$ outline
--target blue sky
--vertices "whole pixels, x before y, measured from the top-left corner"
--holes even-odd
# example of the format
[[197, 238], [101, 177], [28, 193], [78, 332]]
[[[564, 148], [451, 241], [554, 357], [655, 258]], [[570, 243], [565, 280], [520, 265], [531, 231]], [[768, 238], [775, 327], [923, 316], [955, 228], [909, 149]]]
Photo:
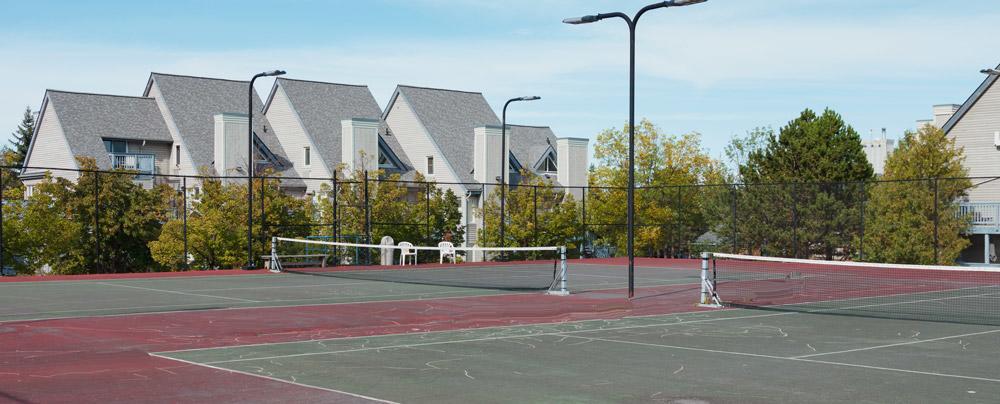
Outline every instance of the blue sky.
[[[636, 10], [650, 1], [511, 0], [221, 1], [3, 1], [0, 31], [0, 129], [5, 136], [15, 128], [25, 105], [37, 109], [46, 88], [139, 96], [150, 71], [241, 79], [264, 69], [283, 68], [294, 78], [369, 85], [383, 107], [397, 83], [481, 91], [498, 111], [505, 99], [522, 95], [542, 95], [543, 101], [513, 106], [509, 118], [515, 123], [552, 126], [558, 136], [593, 137], [604, 128], [621, 126], [627, 119], [627, 30], [619, 20], [577, 27], [559, 23], [563, 18], [603, 11]], [[713, 155], [719, 155], [730, 138], [760, 126], [780, 127], [805, 108], [838, 110], [864, 137], [885, 126], [892, 138], [913, 127], [916, 119], [930, 118], [932, 104], [962, 103], [983, 79], [977, 70], [1000, 64], [1000, 9], [994, 0], [712, 0], [692, 7], [659, 10], [644, 17], [639, 27], [637, 116], [651, 119], [668, 133], [700, 132]], [[263, 81], [257, 89], [264, 97], [271, 84]]]

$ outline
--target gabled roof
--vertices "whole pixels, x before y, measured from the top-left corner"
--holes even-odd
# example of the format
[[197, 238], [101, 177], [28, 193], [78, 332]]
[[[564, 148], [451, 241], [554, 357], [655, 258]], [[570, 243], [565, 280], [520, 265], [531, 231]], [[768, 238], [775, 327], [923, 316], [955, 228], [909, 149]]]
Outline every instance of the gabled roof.
[[150, 98], [47, 90], [42, 106], [43, 116], [46, 105], [51, 105], [58, 117], [72, 155], [94, 157], [100, 169], [112, 169], [102, 140], [106, 138], [125, 140], [172, 142], [170, 134], [154, 99]]
[[387, 109], [386, 114], [399, 96], [403, 96], [458, 176], [459, 181], [469, 183], [475, 182], [472, 172], [474, 165], [474, 128], [485, 126], [499, 126], [501, 122], [481, 93], [418, 87], [399, 85], [396, 90]]
[[[158, 86], [163, 101], [196, 167], [206, 166], [211, 167], [214, 160], [214, 116], [223, 113], [247, 113], [249, 81], [242, 81], [158, 73], [153, 72], [150, 76], [144, 94], [148, 96], [154, 83]], [[278, 158], [278, 170], [287, 175], [295, 175], [292, 166], [278, 140], [262, 112], [262, 103], [255, 90], [253, 96], [253, 104], [255, 112], [253, 119], [254, 132], [266, 148]]]
[[509, 129], [510, 143], [511, 153], [523, 164], [529, 169], [534, 170], [545, 156], [549, 150], [555, 150], [557, 138], [550, 127], [512, 125], [508, 125]]
[[[996, 75], [990, 74], [968, 99], [963, 103], [959, 109], [945, 124], [942, 129], [947, 135], [954, 127], [971, 109], [981, 98], [1000, 78], [1000, 76]], [[995, 68], [1000, 70], [1000, 64]]]
[[387, 134], [387, 126], [382, 119], [381, 109], [367, 86], [330, 83], [282, 78], [277, 78], [264, 110], [266, 112], [279, 86], [285, 92], [293, 109], [298, 116], [306, 132], [318, 149], [319, 155], [332, 170], [342, 161], [342, 121], [354, 118], [374, 119], [380, 122], [379, 135], [401, 163], [405, 166], [404, 172], [412, 166], [395, 137]]

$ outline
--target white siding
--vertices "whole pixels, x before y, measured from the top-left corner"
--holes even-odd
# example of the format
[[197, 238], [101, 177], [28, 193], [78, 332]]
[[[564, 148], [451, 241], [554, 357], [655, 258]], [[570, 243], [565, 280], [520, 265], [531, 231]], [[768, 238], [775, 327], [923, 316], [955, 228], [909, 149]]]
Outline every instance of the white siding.
[[[278, 86], [267, 112], [266, 116], [275, 134], [285, 151], [297, 174], [303, 177], [329, 178], [333, 175], [330, 170], [325, 164], [324, 159], [333, 159], [333, 156], [320, 156], [320, 151], [311, 140], [282, 87]], [[318, 192], [322, 184], [329, 181], [310, 181], [306, 180], [307, 192]], [[310, 147], [311, 157], [311, 163], [309, 167], [305, 167], [304, 152], [305, 147]]]
[[[163, 116], [175, 146], [171, 150], [169, 161], [170, 170], [163, 173], [181, 175], [199, 175], [198, 168], [194, 166], [187, 148], [180, 135], [177, 127], [164, 101], [155, 81], [154, 81], [147, 96], [155, 99], [159, 109]], [[180, 165], [176, 165], [176, 145], [179, 145], [181, 154]], [[197, 180], [189, 180], [189, 187], [195, 187]]]
[[[30, 153], [26, 160], [25, 165], [30, 166], [75, 169], [79, 168], [66, 139], [58, 117], [51, 103], [46, 103], [45, 111], [42, 115], [42, 119], [37, 130]], [[52, 171], [53, 176], [65, 178], [74, 182], [78, 177], [77, 172], [61, 171]], [[26, 174], [42, 172], [44, 170], [25, 170]]]
[[[413, 164], [416, 171], [422, 173], [427, 179], [442, 183], [451, 182], [449, 183], [460, 182], [454, 170], [439, 149], [402, 94], [399, 93], [387, 114], [386, 122]], [[439, 184], [442, 189], [450, 189], [465, 202], [467, 189], [463, 185], [453, 184]], [[426, 160], [428, 156], [433, 156], [435, 175], [426, 174]], [[468, 224], [472, 219], [471, 215], [465, 214], [462, 223]], [[474, 136], [471, 132], [468, 136]]]
[[[970, 176], [977, 177], [1000, 176], [1000, 152], [994, 144], [994, 134], [1000, 130], [1000, 87], [994, 84], [949, 132], [949, 136], [955, 138], [957, 145], [964, 148], [965, 164]], [[970, 199], [974, 202], [995, 202], [1000, 201], [1000, 181], [993, 181], [970, 191]], [[984, 181], [973, 181], [977, 183]]]

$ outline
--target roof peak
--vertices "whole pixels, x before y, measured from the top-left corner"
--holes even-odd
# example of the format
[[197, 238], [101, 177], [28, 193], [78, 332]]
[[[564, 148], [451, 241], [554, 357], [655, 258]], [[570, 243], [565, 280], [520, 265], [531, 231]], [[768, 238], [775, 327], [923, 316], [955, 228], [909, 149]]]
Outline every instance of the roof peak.
[[471, 94], [482, 95], [482, 93], [480, 92], [469, 91], [448, 89], [440, 88], [429, 87], [408, 85], [399, 84], [398, 87], [405, 88], [421, 89], [426, 90], [439, 91], [450, 92]]
[[219, 78], [200, 76], [189, 75], [177, 74], [166, 73], [154, 72], [150, 72], [151, 76], [164, 76], [186, 78], [222, 81], [234, 82], [243, 83], [249, 83], [249, 80], [239, 80]]
[[276, 80], [281, 81], [291, 81], [298, 82], [319, 84], [340, 86], [368, 88], [368, 85], [358, 84], [337, 83], [333, 82], [328, 82], [313, 80], [296, 79], [280, 77]]
[[132, 99], [153, 100], [151, 97], [111, 94], [95, 93], [89, 92], [73, 91], [53, 89], [46, 89], [46, 93], [47, 92], [81, 95], [99, 96], [106, 97], [128, 98]]

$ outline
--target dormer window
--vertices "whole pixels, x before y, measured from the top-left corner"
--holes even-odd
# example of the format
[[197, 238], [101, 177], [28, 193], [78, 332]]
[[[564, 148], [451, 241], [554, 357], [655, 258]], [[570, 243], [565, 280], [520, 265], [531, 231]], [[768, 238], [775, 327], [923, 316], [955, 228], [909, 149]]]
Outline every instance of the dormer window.
[[541, 165], [541, 171], [546, 172], [557, 172], [557, 166], [555, 156], [550, 152], [544, 159]]
[[127, 142], [118, 140], [104, 140], [104, 145], [108, 153], [127, 153], [128, 151]]

